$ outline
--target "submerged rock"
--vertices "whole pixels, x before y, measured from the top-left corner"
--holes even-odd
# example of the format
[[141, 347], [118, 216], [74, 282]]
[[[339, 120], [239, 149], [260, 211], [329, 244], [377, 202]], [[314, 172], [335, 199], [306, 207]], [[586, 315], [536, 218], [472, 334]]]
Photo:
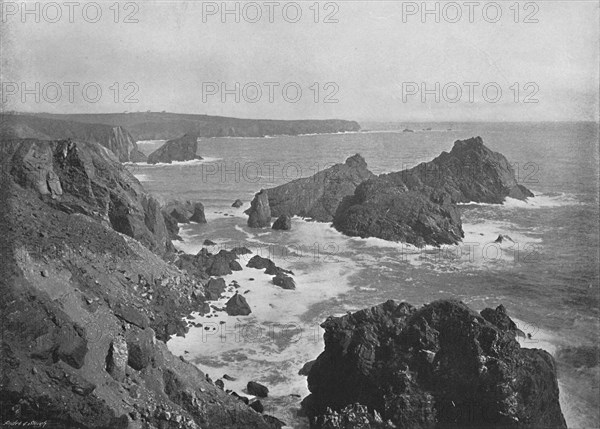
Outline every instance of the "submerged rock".
[[[321, 326], [325, 329], [325, 349], [309, 370], [308, 385], [311, 394], [303, 402], [303, 408], [315, 428], [345, 428], [344, 424], [326, 424], [336, 411], [339, 423], [357, 412], [356, 404], [367, 408], [369, 422], [379, 414], [382, 422], [390, 422], [397, 427], [542, 427], [565, 428], [565, 421], [559, 405], [555, 363], [551, 355], [540, 349], [521, 349], [508, 322], [493, 324], [461, 302], [444, 300], [434, 302], [418, 309], [408, 304], [392, 301], [338, 318], [329, 317]], [[485, 311], [485, 315], [495, 314], [504, 317], [502, 309]]]

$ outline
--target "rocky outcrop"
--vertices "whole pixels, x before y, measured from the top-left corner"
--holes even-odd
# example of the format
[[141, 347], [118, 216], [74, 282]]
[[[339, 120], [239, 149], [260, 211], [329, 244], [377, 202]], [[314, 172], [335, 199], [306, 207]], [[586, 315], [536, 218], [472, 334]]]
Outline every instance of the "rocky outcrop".
[[294, 290], [296, 287], [295, 280], [294, 282], [293, 278], [285, 274], [280, 273], [273, 277], [272, 281], [274, 285], [278, 286], [284, 289], [290, 290]]
[[147, 161], [149, 164], [164, 163], [171, 163], [174, 161], [187, 161], [191, 160], [202, 159], [202, 157], [197, 155], [198, 145], [198, 135], [186, 134], [178, 138], [167, 141], [165, 144], [148, 156]]
[[[94, 212], [127, 196], [131, 208], [135, 210], [133, 190], [139, 190], [133, 180], [128, 189], [119, 174], [107, 172], [111, 164], [104, 163], [103, 157], [77, 143], [74, 147], [36, 141], [17, 144], [4, 141], [0, 148], [0, 259], [2, 263], [0, 314], [2, 318], [0, 406], [0, 421], [27, 424], [34, 421], [56, 428], [187, 428], [212, 427], [236, 429], [247, 428], [280, 428], [282, 423], [256, 412], [215, 386], [193, 365], [171, 354], [164, 343], [172, 335], [185, 332], [182, 318], [205, 307], [203, 294], [197, 292], [200, 283], [127, 235], [116, 232], [108, 221]], [[28, 174], [21, 155], [35, 153], [42, 172], [51, 167], [59, 178], [63, 194], [53, 193], [47, 183]], [[74, 205], [78, 200], [89, 209], [89, 214], [64, 209], [59, 203]], [[104, 199], [103, 180], [110, 181], [114, 193], [112, 198]], [[40, 187], [49, 193], [40, 195]], [[51, 153], [50, 161], [43, 157]]]
[[368, 169], [365, 160], [357, 153], [346, 160], [344, 164], [337, 164], [310, 177], [297, 179], [283, 185], [267, 190], [269, 203], [272, 216], [279, 216], [284, 215], [311, 218], [318, 221], [327, 222], [332, 220], [338, 206], [343, 198], [353, 194], [357, 186], [364, 181], [376, 177]]
[[250, 381], [247, 385], [247, 390], [250, 395], [252, 395], [260, 397], [267, 397], [269, 392], [269, 389], [265, 386], [259, 383], [254, 381]]
[[310, 419], [312, 428], [353, 428], [348, 422], [361, 415], [375, 427], [454, 427], [519, 428], [528, 427], [565, 428], [566, 424], [559, 405], [556, 370], [553, 358], [543, 350], [521, 348], [515, 338], [516, 333], [503, 308], [476, 313], [459, 301], [435, 301], [421, 308], [393, 301], [337, 318], [329, 318], [321, 325], [325, 330], [325, 349], [309, 370], [308, 383], [311, 393], [303, 402], [303, 407]]
[[127, 128], [137, 140], [166, 140], [176, 138], [183, 133], [192, 134], [201, 137], [260, 137], [282, 135], [320, 134], [327, 133], [354, 132], [361, 130], [358, 122], [332, 119], [328, 120], [265, 120], [232, 118], [215, 116], [171, 113], [165, 112], [131, 112], [133, 113], [60, 115], [52, 114], [35, 114], [41, 117], [91, 123], [110, 124]]
[[236, 199], [232, 205], [232, 207], [237, 208], [238, 208], [242, 207], [244, 203], [240, 199]]
[[188, 201], [184, 202], [172, 201], [162, 207], [161, 211], [164, 219], [167, 231], [171, 240], [182, 240], [179, 235], [179, 225], [180, 223], [184, 224], [192, 222], [201, 223], [206, 223], [203, 203], [195, 202]]
[[251, 203], [251, 207], [244, 212], [249, 216], [247, 224], [252, 228], [262, 228], [269, 227], [271, 223], [271, 213], [267, 191], [263, 190], [257, 193]]
[[110, 225], [114, 230], [136, 239], [150, 249], [162, 253], [173, 250], [158, 201], [146, 193], [137, 179], [124, 168], [112, 152], [95, 143], [75, 142], [69, 140], [47, 141], [29, 139], [4, 141], [3, 146], [12, 177], [21, 186], [35, 190], [39, 195], [45, 198], [51, 206], [66, 213], [78, 213], [89, 216], [106, 225]]
[[139, 151], [136, 141], [126, 129], [122, 126], [103, 123], [90, 123], [66, 120], [45, 118], [39, 116], [26, 114], [9, 114], [2, 116], [2, 124], [0, 135], [3, 139], [21, 139], [56, 140], [68, 139], [98, 144], [112, 151], [121, 162], [141, 162], [146, 160], [146, 156]]
[[516, 182], [514, 171], [504, 156], [485, 147], [481, 137], [462, 141], [456, 141], [450, 154], [445, 152], [430, 162], [421, 164], [411, 169], [389, 174], [384, 174], [360, 184], [352, 196], [346, 197], [338, 207], [333, 222], [334, 227], [347, 235], [365, 237], [378, 237], [386, 240], [407, 242], [419, 246], [428, 245], [457, 244], [464, 237], [457, 203], [477, 202], [502, 204], [506, 197], [524, 199], [533, 196], [530, 191]]
[[228, 315], [233, 316], [244, 316], [248, 315], [252, 312], [250, 307], [246, 299], [240, 294], [237, 293], [231, 297], [227, 302], [225, 308]]
[[272, 225], [272, 229], [277, 230], [291, 230], [291, 217], [287, 215], [280, 215]]

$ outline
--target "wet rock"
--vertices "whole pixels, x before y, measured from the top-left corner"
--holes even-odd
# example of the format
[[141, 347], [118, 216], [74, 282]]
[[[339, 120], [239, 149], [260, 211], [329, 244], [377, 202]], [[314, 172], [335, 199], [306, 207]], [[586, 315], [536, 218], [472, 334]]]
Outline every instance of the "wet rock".
[[272, 280], [273, 284], [280, 287], [284, 289], [291, 290], [295, 289], [296, 287], [295, 281], [291, 277], [284, 274], [279, 274], [275, 276], [274, 276]]
[[307, 362], [303, 365], [303, 367], [299, 370], [298, 374], [304, 376], [308, 376], [310, 369], [311, 369], [315, 362], [315, 360]]
[[[325, 330], [325, 350], [317, 359], [310, 370], [307, 380], [311, 394], [301, 403], [314, 428], [346, 428], [343, 422], [363, 414], [367, 422], [376, 421], [389, 422], [398, 427], [523, 427], [523, 421], [530, 427], [566, 427], [558, 400], [558, 386], [553, 358], [543, 350], [521, 349], [512, 332], [493, 324], [461, 302], [445, 300], [434, 302], [418, 309], [406, 304], [393, 301], [338, 318], [329, 317], [322, 325]], [[502, 309], [484, 312], [502, 320], [495, 312], [504, 313]], [[511, 326], [503, 320], [500, 326]]]
[[291, 217], [287, 215], [280, 215], [277, 219], [273, 224], [272, 229], [277, 230], [291, 230]]
[[495, 241], [495, 243], [502, 243], [505, 241], [509, 241], [514, 243], [514, 242], [508, 235], [504, 235], [500, 234]]
[[224, 384], [223, 380], [219, 379], [217, 379], [214, 384], [222, 390], [224, 390]]
[[255, 400], [249, 404], [250, 408], [251, 408], [257, 412], [259, 413], [263, 413], [264, 411], [264, 407], [260, 400]]
[[233, 316], [245, 316], [251, 314], [251, 309], [246, 300], [242, 295], [236, 293], [227, 301], [226, 306], [226, 311], [228, 315]]
[[189, 220], [193, 222], [200, 223], [207, 223], [205, 216], [204, 207], [202, 203], [198, 202], [197, 202], [193, 204], [193, 213]]
[[249, 394], [259, 397], [267, 397], [269, 391], [267, 387], [257, 382], [251, 381], [247, 383], [247, 390]]
[[244, 212], [249, 216], [248, 221], [248, 226], [252, 228], [262, 228], [269, 227], [271, 220], [271, 213], [267, 191], [263, 190], [257, 193], [251, 203], [251, 207]]
[[240, 199], [236, 199], [232, 205], [232, 207], [237, 208], [239, 208], [243, 206], [243, 203]]

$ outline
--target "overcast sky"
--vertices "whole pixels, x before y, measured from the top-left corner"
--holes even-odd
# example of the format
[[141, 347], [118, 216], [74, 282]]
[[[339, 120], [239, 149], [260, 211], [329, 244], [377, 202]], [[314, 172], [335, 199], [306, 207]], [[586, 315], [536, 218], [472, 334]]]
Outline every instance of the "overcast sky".
[[[62, 6], [60, 20], [55, 7], [41, 3], [38, 24], [35, 13], [21, 16], [21, 3], [4, 2], [2, 37], [2, 74], [5, 108], [19, 111], [78, 112], [165, 111], [257, 118], [289, 119], [312, 118], [339, 118], [366, 121], [483, 121], [598, 120], [599, 54], [599, 7], [597, 1], [500, 2], [484, 9], [486, 2], [428, 3], [430, 9], [440, 8], [439, 24], [435, 14], [421, 15], [421, 2], [321, 2], [316, 9], [311, 2], [298, 2], [302, 15], [296, 23], [297, 4], [257, 2], [249, 6], [239, 3], [240, 23], [233, 14], [221, 16], [221, 2], [121, 2], [117, 18], [113, 1], [98, 3], [103, 15], [93, 24], [97, 12], [92, 4], [83, 16], [84, 1], [73, 9], [73, 23], [69, 22], [69, 7]], [[22, 84], [34, 92], [36, 82], [40, 83], [39, 104], [32, 92], [22, 101]], [[234, 91], [223, 102], [220, 85]], [[252, 22], [259, 7], [263, 16], [256, 22]], [[423, 85], [429, 90], [423, 103], [421, 91]], [[236, 81], [239, 85], [239, 103], [235, 99]], [[82, 93], [82, 86], [89, 83], [85, 100]], [[95, 103], [97, 88], [103, 92]], [[63, 82], [74, 82], [80, 85], [70, 87]], [[263, 94], [255, 93], [256, 81]], [[69, 100], [69, 88], [73, 89], [73, 101]], [[518, 17], [512, 4], [519, 5]], [[123, 22], [128, 14], [133, 23]], [[63, 93], [56, 94], [56, 82]], [[236, 2], [227, 5], [234, 10]]]

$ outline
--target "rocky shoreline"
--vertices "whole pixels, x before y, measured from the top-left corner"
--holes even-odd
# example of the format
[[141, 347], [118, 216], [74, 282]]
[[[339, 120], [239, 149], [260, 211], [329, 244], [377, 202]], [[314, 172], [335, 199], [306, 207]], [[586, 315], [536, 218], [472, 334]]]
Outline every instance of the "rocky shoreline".
[[[48, 421], [51, 427], [120, 428], [281, 428], [285, 423], [264, 413], [262, 404], [227, 390], [183, 358], [174, 357], [164, 344], [172, 335], [185, 335], [191, 325], [185, 320], [193, 313], [206, 314], [227, 288], [223, 277], [241, 269], [238, 256], [250, 253], [245, 247], [211, 253], [205, 248], [193, 256], [176, 251], [171, 241], [178, 238], [178, 223], [206, 222], [201, 202], [172, 202], [162, 207], [121, 164], [121, 159], [102, 143], [73, 140], [42, 140], [29, 138], [2, 141], [0, 198], [3, 272], [2, 281], [2, 381], [0, 399], [3, 421]], [[307, 375], [311, 395], [303, 401], [303, 410], [313, 428], [408, 427], [565, 427], [558, 400], [554, 358], [540, 350], [520, 349], [515, 339], [518, 332], [503, 307], [476, 313], [457, 301], [438, 301], [417, 310], [408, 304], [391, 302], [323, 323], [326, 349], [313, 363], [300, 370]], [[340, 225], [339, 216], [369, 202], [374, 208], [374, 216], [380, 216], [388, 198], [419, 206], [428, 215], [474, 198], [487, 202], [532, 195], [514, 182], [514, 173], [503, 156], [489, 151], [479, 139], [455, 143], [454, 149], [424, 166], [391, 175], [373, 176], [360, 154], [313, 177], [259, 192], [248, 211], [250, 227], [271, 227], [271, 217], [278, 217], [276, 229], [289, 230], [291, 216], [299, 215]], [[271, 276], [274, 285], [288, 290], [297, 288], [292, 272], [256, 255], [245, 265]], [[245, 296], [236, 292], [220, 310], [241, 318], [252, 313]], [[460, 217], [445, 225], [434, 218], [435, 227], [460, 239]], [[467, 158], [479, 166], [468, 173], [471, 183], [455, 167]], [[258, 396], [268, 395], [268, 388], [249, 380], [247, 391]], [[463, 406], [485, 411], [485, 417], [468, 417], [455, 411]], [[421, 173], [433, 167], [447, 178], [430, 181]], [[411, 227], [427, 243], [441, 243], [441, 238]], [[359, 199], [366, 193], [377, 201]]]

